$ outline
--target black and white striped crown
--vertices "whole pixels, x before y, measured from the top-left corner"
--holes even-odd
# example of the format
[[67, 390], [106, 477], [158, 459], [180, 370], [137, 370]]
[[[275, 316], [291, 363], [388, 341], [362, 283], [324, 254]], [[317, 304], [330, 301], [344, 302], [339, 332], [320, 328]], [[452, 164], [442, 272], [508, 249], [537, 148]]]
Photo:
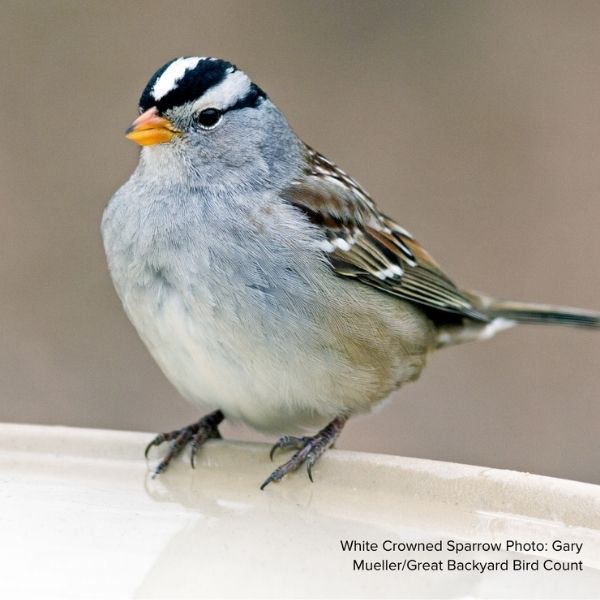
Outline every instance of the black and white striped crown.
[[211, 104], [222, 111], [257, 106], [268, 96], [234, 65], [224, 60], [210, 57], [179, 57], [165, 64], [151, 77], [142, 94], [139, 103], [142, 112], [155, 106], [161, 114], [174, 107], [202, 99], [205, 105]]

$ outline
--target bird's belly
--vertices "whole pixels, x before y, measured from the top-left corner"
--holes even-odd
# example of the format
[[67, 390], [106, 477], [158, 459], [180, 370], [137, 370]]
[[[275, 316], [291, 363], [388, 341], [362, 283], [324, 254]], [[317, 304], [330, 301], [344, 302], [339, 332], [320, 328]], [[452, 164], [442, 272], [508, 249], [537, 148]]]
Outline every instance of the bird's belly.
[[202, 298], [195, 295], [193, 310], [186, 303], [186, 298], [174, 288], [164, 289], [151, 286], [138, 293], [124, 294], [124, 305], [129, 317], [151, 353], [167, 377], [184, 397], [193, 403], [213, 409], [220, 408], [228, 418], [243, 421], [258, 429], [268, 431], [287, 431], [302, 426], [321, 424], [339, 413], [340, 407], [332, 408], [333, 402], [322, 395], [330, 395], [338, 372], [335, 353], [326, 349], [326, 343], [314, 339], [310, 332], [319, 331], [314, 322], [293, 323], [272, 315], [271, 319], [252, 308], [252, 301], [239, 290], [223, 291], [223, 302], [235, 302], [237, 310], [202, 303]]
[[[228, 418], [240, 420], [259, 430], [292, 432], [300, 427], [320, 425], [343, 413], [364, 412], [403, 382], [415, 378], [424, 364], [427, 344], [419, 333], [423, 328], [416, 313], [408, 320], [406, 311], [398, 311], [397, 299], [383, 298], [384, 306], [361, 300], [361, 315], [349, 295], [339, 306], [329, 306], [324, 317], [315, 307], [316, 302], [301, 297], [291, 298], [295, 314], [289, 315], [280, 307], [272, 307], [265, 312], [257, 310], [254, 293], [238, 288], [221, 290], [220, 302], [216, 304], [196, 293], [191, 308], [184, 294], [175, 288], [158, 283], [124, 291], [122, 298], [129, 317], [161, 369], [182, 395], [192, 403], [223, 411]], [[332, 284], [335, 297], [344, 296], [344, 287], [356, 285], [333, 277]], [[373, 299], [379, 301], [380, 296], [374, 292]]]
[[189, 312], [182, 299], [177, 293], [171, 293], [162, 298], [160, 305], [149, 303], [130, 314], [152, 355], [168, 378], [185, 398], [194, 403], [200, 403], [212, 409], [220, 408], [230, 417], [243, 419], [243, 405], [252, 399], [249, 395], [252, 382], [248, 378], [248, 369], [240, 362], [244, 359], [225, 343], [222, 336], [223, 323], [218, 323]]

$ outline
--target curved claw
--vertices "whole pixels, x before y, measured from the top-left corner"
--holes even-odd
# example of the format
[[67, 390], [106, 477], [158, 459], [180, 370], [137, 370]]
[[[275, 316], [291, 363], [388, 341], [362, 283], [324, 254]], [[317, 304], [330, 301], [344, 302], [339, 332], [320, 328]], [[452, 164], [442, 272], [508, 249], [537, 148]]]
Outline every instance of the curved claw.
[[199, 445], [196, 440], [193, 440], [191, 445], [190, 458], [190, 462], [192, 469], [195, 469], [195, 458], [199, 448]]
[[279, 482], [282, 478], [283, 475], [279, 475], [278, 473], [279, 469], [278, 469], [269, 475], [269, 476], [262, 484], [260, 487], [261, 492], [268, 485], [273, 482]]
[[260, 487], [260, 489], [261, 491], [265, 489], [265, 487], [273, 481], [273, 479], [269, 476], [262, 484]]
[[311, 453], [307, 459], [307, 473], [311, 483], [314, 483], [314, 481], [312, 473], [312, 468], [316, 462], [316, 458]]
[[158, 446], [164, 442], [166, 438], [164, 434], [161, 434], [157, 436], [146, 446], [144, 453], [144, 457], [148, 460], [148, 455], [151, 448], [155, 446]]
[[[278, 449], [282, 448], [281, 440], [278, 440], [272, 447], [270, 451], [269, 456], [270, 460], [273, 461], [273, 457], [275, 453]], [[262, 490], [266, 483], [261, 487]]]
[[148, 459], [148, 455], [150, 450], [155, 444], [153, 439], [146, 447], [144, 451], [144, 455], [145, 459]]

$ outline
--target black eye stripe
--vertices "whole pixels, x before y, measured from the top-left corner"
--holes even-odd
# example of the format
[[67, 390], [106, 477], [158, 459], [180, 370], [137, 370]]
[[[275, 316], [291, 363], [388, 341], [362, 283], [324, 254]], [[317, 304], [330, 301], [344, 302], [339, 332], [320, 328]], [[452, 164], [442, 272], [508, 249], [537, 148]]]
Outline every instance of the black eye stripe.
[[268, 97], [259, 87], [252, 83], [248, 92], [246, 95], [236, 101], [233, 105], [220, 109], [220, 113], [224, 114], [231, 111], [246, 108], [256, 108]]
[[267, 97], [264, 91], [256, 85], [252, 83], [247, 94], [243, 97], [239, 99], [232, 105], [225, 110], [227, 111], [238, 110], [244, 108], [257, 108]]
[[233, 105], [222, 110], [212, 107], [205, 108], [195, 116], [196, 121], [205, 129], [211, 129], [217, 125], [225, 114], [232, 111], [247, 108], [256, 108], [263, 102], [266, 96], [255, 84], [251, 84], [250, 91], [243, 97], [239, 99]]

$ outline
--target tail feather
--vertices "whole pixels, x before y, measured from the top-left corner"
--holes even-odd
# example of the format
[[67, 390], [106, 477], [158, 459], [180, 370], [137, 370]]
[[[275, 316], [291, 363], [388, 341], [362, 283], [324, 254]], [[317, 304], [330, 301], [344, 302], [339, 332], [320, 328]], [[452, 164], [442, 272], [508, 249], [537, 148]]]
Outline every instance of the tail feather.
[[437, 347], [445, 347], [472, 341], [489, 339], [499, 332], [519, 324], [541, 324], [562, 325], [583, 328], [600, 328], [600, 313], [576, 308], [551, 306], [551, 305], [504, 301], [495, 300], [480, 294], [471, 293], [474, 304], [487, 320], [466, 319], [459, 325], [455, 324], [447, 324], [438, 328]]
[[551, 306], [550, 305], [503, 301], [491, 301], [489, 305], [485, 307], [485, 311], [492, 319], [501, 318], [521, 323], [562, 325], [586, 328], [600, 328], [600, 313], [576, 308]]

